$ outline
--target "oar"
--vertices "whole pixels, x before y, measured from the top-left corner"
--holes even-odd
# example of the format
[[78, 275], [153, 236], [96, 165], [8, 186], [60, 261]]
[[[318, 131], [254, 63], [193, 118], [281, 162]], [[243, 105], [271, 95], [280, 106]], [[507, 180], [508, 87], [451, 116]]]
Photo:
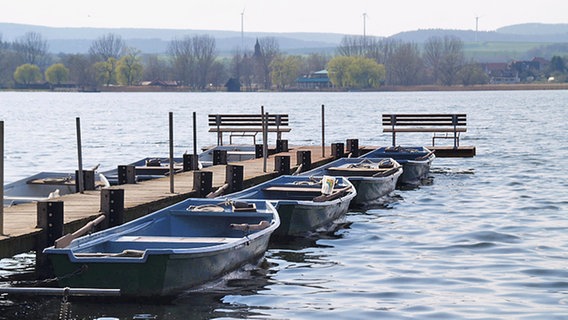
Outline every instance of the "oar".
[[394, 167], [390, 169], [387, 169], [389, 170], [379, 172], [373, 175], [372, 177], [383, 177], [388, 176], [395, 173], [397, 170], [398, 172], [399, 167]]
[[436, 151], [434, 150], [431, 151], [425, 155], [417, 158], [414, 159], [416, 160], [424, 160], [426, 159]]
[[226, 182], [224, 185], [219, 188], [215, 191], [210, 193], [205, 197], [207, 198], [214, 198], [220, 196], [229, 186], [228, 182], [227, 184]]
[[67, 234], [63, 236], [55, 241], [55, 248], [63, 248], [68, 246], [71, 242], [73, 240], [85, 234], [90, 231], [97, 225], [104, 220], [106, 216], [105, 215], [101, 215], [94, 220], [88, 223], [84, 226], [71, 234]]

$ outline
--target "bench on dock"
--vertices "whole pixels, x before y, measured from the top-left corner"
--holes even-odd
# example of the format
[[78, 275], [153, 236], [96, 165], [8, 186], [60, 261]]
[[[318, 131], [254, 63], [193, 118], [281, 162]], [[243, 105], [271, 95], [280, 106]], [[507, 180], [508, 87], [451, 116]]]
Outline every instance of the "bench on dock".
[[[263, 132], [263, 114], [209, 114], [208, 118], [209, 128], [210, 126], [209, 132], [217, 132], [217, 145], [223, 145], [223, 133], [229, 133], [230, 144], [232, 144], [232, 138], [248, 136], [253, 138], [253, 144], [256, 144], [256, 138], [257, 134]], [[277, 135], [277, 139], [280, 140], [282, 132], [290, 132], [289, 121], [288, 114], [268, 114], [266, 120], [267, 128], [267, 132], [275, 132]]]
[[432, 141], [432, 145], [435, 146], [435, 139], [453, 139], [455, 150], [459, 147], [460, 132], [467, 132], [466, 123], [466, 114], [382, 114], [383, 132], [388, 132], [392, 133], [392, 145], [396, 147], [396, 132], [429, 132], [433, 133]]

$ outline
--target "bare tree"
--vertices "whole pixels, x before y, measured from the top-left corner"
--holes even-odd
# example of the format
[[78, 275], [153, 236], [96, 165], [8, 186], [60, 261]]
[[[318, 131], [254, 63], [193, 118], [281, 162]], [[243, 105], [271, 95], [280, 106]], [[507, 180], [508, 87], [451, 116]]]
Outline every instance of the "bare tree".
[[463, 41], [454, 36], [446, 36], [443, 38], [435, 37], [429, 38], [425, 45], [424, 56], [425, 63], [431, 70], [435, 82], [450, 86], [458, 82], [458, 73], [459, 71], [465, 63], [465, 59], [463, 51]]
[[22, 58], [23, 63], [29, 63], [27, 64], [37, 65], [42, 68], [46, 66], [49, 62], [48, 50], [48, 46], [47, 41], [43, 39], [40, 33], [34, 32], [28, 32], [23, 36], [19, 39], [16, 40], [13, 44], [14, 51]]
[[337, 50], [338, 55], [347, 56], [365, 56], [365, 39], [361, 36], [351, 36], [347, 35], [343, 37]]
[[270, 74], [271, 73], [270, 66], [272, 62], [280, 53], [279, 45], [277, 40], [273, 37], [265, 37], [258, 40], [258, 43], [260, 47], [260, 52], [255, 52], [254, 58], [255, 62], [256, 70], [256, 75], [257, 83], [262, 83], [265, 90], [266, 89], [270, 89], [272, 84]]
[[415, 85], [420, 83], [422, 77], [423, 63], [420, 55], [420, 51], [417, 45], [413, 43], [403, 43], [396, 48], [393, 54], [388, 60], [388, 64], [386, 65], [387, 71], [388, 83], [392, 85]]
[[115, 58], [113, 59], [119, 60], [125, 48], [125, 43], [120, 36], [112, 33], [107, 34], [102, 36], [95, 40], [91, 45], [89, 49], [89, 54], [97, 61], [106, 61], [110, 58]]
[[200, 89], [206, 89], [208, 82], [208, 74], [216, 58], [216, 52], [215, 54], [216, 46], [215, 39], [207, 35], [201, 36], [194, 36], [192, 40], [192, 46], [194, 59], [195, 63], [196, 79], [196, 87]]
[[191, 37], [187, 36], [182, 39], [175, 39], [171, 41], [168, 46], [168, 53], [171, 57], [172, 68], [174, 71], [174, 76], [175, 80], [179, 81], [183, 85], [191, 86], [191, 76], [193, 69], [194, 62], [194, 58], [192, 54], [191, 41]]

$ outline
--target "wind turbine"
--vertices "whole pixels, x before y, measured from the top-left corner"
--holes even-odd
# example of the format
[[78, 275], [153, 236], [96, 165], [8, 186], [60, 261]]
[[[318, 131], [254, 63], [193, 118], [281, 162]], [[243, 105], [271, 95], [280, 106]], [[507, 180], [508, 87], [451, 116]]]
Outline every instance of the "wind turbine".
[[481, 17], [477, 15], [475, 17], [476, 24], [475, 29], [475, 42], [479, 41], [478, 40], [478, 34], [479, 20]]
[[241, 42], [242, 50], [244, 51], [244, 18], [245, 9], [244, 7], [241, 13]]

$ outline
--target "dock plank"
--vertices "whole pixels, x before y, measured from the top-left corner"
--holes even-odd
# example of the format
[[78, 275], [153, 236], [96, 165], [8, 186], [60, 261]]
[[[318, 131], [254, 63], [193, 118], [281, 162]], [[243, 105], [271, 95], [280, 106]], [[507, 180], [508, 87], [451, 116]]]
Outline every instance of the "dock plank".
[[[196, 197], [197, 193], [193, 189], [193, 171], [179, 173], [174, 176], [174, 193], [170, 193], [170, 178], [166, 177], [131, 184], [109, 187], [111, 188], [124, 189], [125, 220], [130, 220], [191, 197]], [[37, 203], [33, 202], [4, 208], [4, 235], [0, 235], [0, 258], [10, 257], [16, 254], [35, 250], [36, 237], [42, 229], [37, 229]], [[64, 216], [65, 232], [72, 232], [78, 229], [88, 221], [101, 214], [100, 209], [100, 190], [64, 195], [56, 199], [64, 202]], [[230, 163], [244, 166], [244, 186], [247, 187], [270, 179], [279, 175], [274, 170], [274, 156], [270, 156], [267, 160], [266, 172], [262, 171], [264, 164], [262, 158]], [[297, 167], [296, 155], [298, 150], [310, 150], [313, 167], [332, 160], [330, 147], [325, 147], [325, 156], [322, 157], [322, 146], [292, 147], [290, 151], [277, 154], [290, 156], [291, 170], [294, 171]], [[217, 165], [202, 170], [213, 172], [213, 189], [218, 188], [225, 184], [226, 165]]]

